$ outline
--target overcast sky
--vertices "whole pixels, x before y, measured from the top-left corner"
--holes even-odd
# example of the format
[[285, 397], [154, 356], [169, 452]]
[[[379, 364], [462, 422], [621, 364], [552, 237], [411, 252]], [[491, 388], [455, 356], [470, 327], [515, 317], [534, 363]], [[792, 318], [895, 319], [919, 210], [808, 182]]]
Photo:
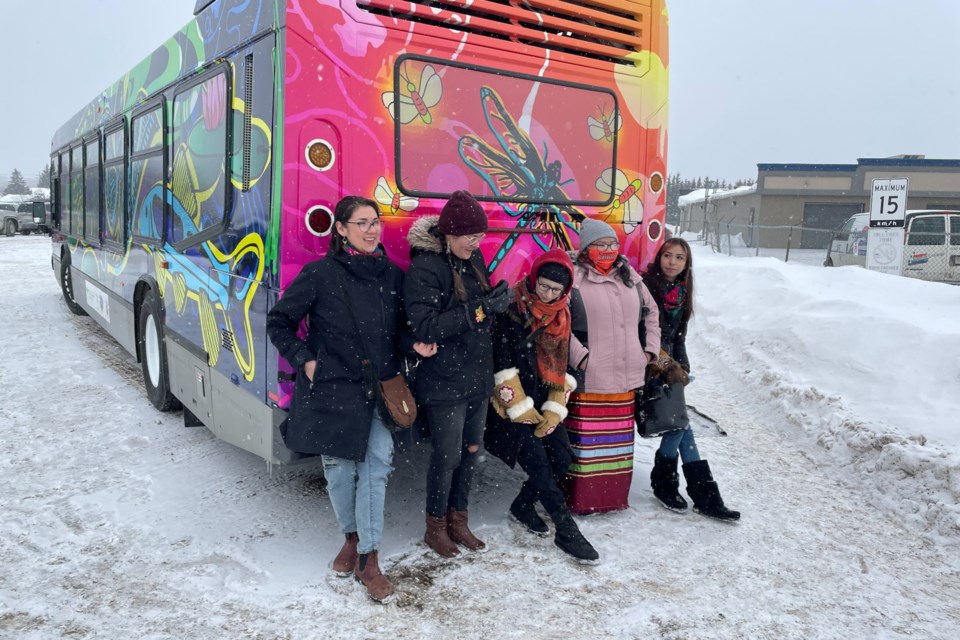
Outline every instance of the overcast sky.
[[[883, 157], [903, 153], [924, 154], [929, 158], [960, 158], [960, 69], [955, 41], [960, 29], [960, 3], [953, 0], [809, 0], [791, 2], [764, 0], [670, 0], [670, 119], [668, 170], [688, 176], [705, 175], [730, 179], [756, 176], [757, 162], [809, 162], [854, 163], [858, 157]], [[190, 19], [195, 0], [2, 0], [3, 23], [16, 26], [0, 33], [0, 175], [18, 167], [32, 186], [45, 163], [54, 130]]]

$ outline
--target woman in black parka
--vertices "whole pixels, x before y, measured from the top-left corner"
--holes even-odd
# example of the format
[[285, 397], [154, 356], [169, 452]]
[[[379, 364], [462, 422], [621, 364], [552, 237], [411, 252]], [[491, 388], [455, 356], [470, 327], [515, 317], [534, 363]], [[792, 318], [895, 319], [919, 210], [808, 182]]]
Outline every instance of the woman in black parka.
[[440, 216], [423, 217], [413, 224], [408, 235], [412, 259], [404, 284], [404, 300], [411, 329], [419, 341], [437, 344], [437, 355], [422, 362], [417, 371], [415, 395], [425, 410], [431, 436], [432, 452], [427, 482], [425, 543], [439, 555], [449, 558], [459, 555], [458, 543], [473, 551], [486, 551], [486, 545], [471, 532], [468, 526], [468, 495], [478, 450], [482, 443], [486, 414], [493, 385], [492, 347], [490, 333], [493, 316], [505, 310], [510, 301], [510, 291], [504, 281], [491, 288], [479, 245], [487, 229], [486, 215], [479, 203], [465, 191], [456, 191], [444, 206]]
[[[393, 439], [375, 408], [375, 401], [364, 384], [360, 357], [365, 353], [372, 362], [379, 380], [391, 377], [401, 371], [397, 348], [412, 349], [426, 358], [436, 352], [433, 346], [415, 342], [405, 327], [402, 300], [403, 272], [389, 261], [380, 243], [382, 229], [375, 201], [350, 195], [336, 204], [334, 235], [326, 258], [306, 264], [267, 315], [267, 334], [280, 353], [297, 371], [294, 396], [286, 431], [286, 446], [295, 451], [321, 455], [329, 494], [345, 543], [331, 566], [338, 577], [353, 576], [365, 586], [371, 598], [381, 603], [392, 599], [394, 589], [378, 567], [378, 548], [382, 537], [385, 490], [392, 467]], [[305, 340], [298, 337], [298, 326], [306, 317], [308, 328]]]

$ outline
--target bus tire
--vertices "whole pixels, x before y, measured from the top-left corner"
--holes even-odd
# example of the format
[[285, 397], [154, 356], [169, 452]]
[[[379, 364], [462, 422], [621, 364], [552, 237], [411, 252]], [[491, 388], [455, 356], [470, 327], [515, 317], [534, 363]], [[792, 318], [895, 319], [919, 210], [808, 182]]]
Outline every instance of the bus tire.
[[153, 289], [148, 289], [141, 304], [139, 315], [139, 338], [138, 349], [141, 362], [145, 390], [150, 401], [160, 411], [166, 412], [180, 408], [180, 402], [172, 395], [168, 369], [168, 361], [163, 336], [163, 321], [159, 297]]
[[6, 219], [4, 226], [4, 232], [7, 237], [12, 237], [16, 234], [17, 230], [17, 226], [15, 221], [11, 219]]
[[74, 289], [72, 281], [72, 273], [70, 267], [71, 264], [69, 254], [65, 253], [61, 258], [60, 269], [60, 280], [61, 288], [66, 306], [75, 315], [84, 316], [88, 313], [75, 301]]

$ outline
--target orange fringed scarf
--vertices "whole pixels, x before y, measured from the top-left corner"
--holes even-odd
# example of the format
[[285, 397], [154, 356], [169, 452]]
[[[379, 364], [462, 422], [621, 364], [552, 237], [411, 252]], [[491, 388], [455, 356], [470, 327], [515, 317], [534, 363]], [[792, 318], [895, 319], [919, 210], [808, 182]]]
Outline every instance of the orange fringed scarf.
[[[572, 263], [564, 251], [552, 250], [536, 260], [528, 277], [520, 280], [515, 288], [515, 302], [521, 314], [530, 317], [528, 325], [534, 335], [538, 369], [541, 378], [550, 388], [563, 390], [565, 386], [571, 328], [571, 316], [568, 303], [569, 294], [572, 287], [573, 271]], [[550, 303], [542, 302], [535, 292], [537, 274], [541, 266], [549, 262], [558, 263], [567, 269], [571, 277], [571, 285], [558, 299]]]

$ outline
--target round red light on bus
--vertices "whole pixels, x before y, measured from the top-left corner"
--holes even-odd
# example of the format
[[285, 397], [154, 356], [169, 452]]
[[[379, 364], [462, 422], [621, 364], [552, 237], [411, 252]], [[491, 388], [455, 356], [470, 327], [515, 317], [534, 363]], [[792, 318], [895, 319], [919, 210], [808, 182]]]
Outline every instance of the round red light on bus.
[[323, 237], [329, 234], [333, 228], [334, 216], [330, 209], [322, 205], [317, 205], [308, 210], [305, 217], [305, 223], [308, 230], [311, 234], [319, 237]]
[[647, 226], [647, 234], [648, 238], [651, 242], [655, 242], [659, 241], [663, 233], [663, 225], [657, 220], [651, 220]]
[[335, 154], [332, 146], [326, 140], [320, 139], [314, 139], [306, 146], [305, 155], [307, 161], [310, 166], [319, 171], [326, 171], [332, 166], [335, 160]]
[[663, 187], [664, 183], [663, 176], [658, 172], [652, 175], [649, 180], [649, 187], [653, 193], [659, 193]]

